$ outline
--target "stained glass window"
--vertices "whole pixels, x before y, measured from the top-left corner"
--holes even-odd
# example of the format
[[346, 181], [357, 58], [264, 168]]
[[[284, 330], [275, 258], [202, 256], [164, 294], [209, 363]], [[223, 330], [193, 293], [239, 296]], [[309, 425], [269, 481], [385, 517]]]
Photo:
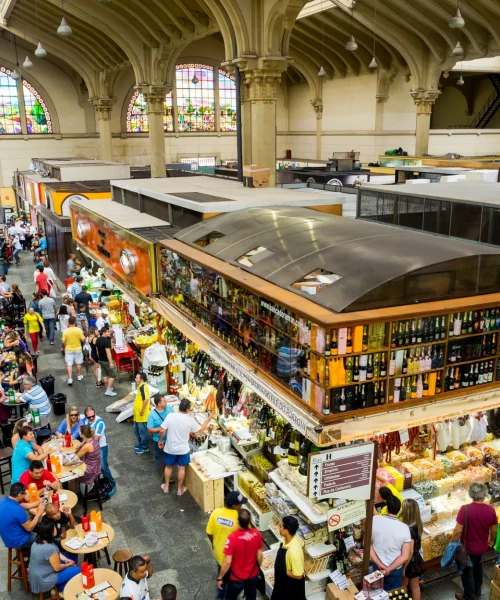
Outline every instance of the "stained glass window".
[[236, 131], [237, 127], [236, 114], [236, 89], [233, 77], [221, 70], [219, 70], [219, 94], [220, 116], [220, 131]]
[[39, 134], [52, 133], [52, 123], [49, 112], [43, 99], [33, 86], [23, 79], [23, 93], [26, 116], [27, 134]]
[[[211, 66], [200, 64], [185, 64], [176, 67], [176, 80], [179, 132], [200, 131], [215, 131], [215, 104], [214, 81], [214, 70]], [[196, 77], [197, 83], [192, 82]]]
[[[127, 113], [127, 132], [132, 133], [149, 132], [148, 124], [147, 105], [143, 94], [136, 90], [132, 96]], [[164, 132], [173, 131], [173, 121], [172, 94], [168, 93], [165, 99], [164, 108]]]
[[21, 122], [20, 107], [16, 80], [10, 77], [11, 71], [4, 67], [0, 67], [0, 134], [22, 134]]

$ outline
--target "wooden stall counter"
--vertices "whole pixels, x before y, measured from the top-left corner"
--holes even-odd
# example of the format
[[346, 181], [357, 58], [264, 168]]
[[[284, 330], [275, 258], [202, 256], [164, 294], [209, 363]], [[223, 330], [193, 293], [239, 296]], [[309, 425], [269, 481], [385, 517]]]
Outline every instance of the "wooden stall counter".
[[197, 502], [204, 512], [210, 512], [217, 508], [222, 508], [224, 505], [224, 479], [210, 479], [205, 475], [191, 462], [186, 469], [185, 484], [188, 490]]

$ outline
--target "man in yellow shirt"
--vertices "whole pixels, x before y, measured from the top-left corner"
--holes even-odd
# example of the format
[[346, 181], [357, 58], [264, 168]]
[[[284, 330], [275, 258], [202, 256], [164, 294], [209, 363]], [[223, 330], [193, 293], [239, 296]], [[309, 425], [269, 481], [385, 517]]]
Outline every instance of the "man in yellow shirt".
[[141, 372], [137, 374], [135, 379], [137, 387], [137, 391], [133, 406], [134, 426], [133, 428], [138, 444], [133, 447], [138, 455], [149, 451], [149, 442], [147, 426], [147, 422], [150, 409], [150, 391], [147, 382], [147, 377], [145, 373]]
[[83, 354], [83, 346], [85, 339], [83, 332], [80, 328], [76, 326], [76, 318], [71, 316], [68, 321], [68, 328], [63, 332], [62, 343], [65, 354], [65, 362], [67, 367], [68, 379], [67, 381], [68, 385], [72, 385], [73, 381], [72, 376], [73, 364], [76, 364], [77, 376], [78, 381], [83, 379], [81, 368], [84, 359]]
[[277, 554], [275, 562], [275, 580], [273, 592], [271, 600], [305, 600], [305, 582], [303, 540], [296, 534], [299, 524], [296, 518], [292, 516], [285, 516], [280, 524], [279, 533], [284, 538], [284, 542], [280, 547]]
[[[248, 499], [242, 495], [239, 491], [233, 491], [228, 493], [225, 499], [225, 507], [215, 509], [211, 514], [206, 530], [207, 535], [212, 545], [214, 556], [220, 568], [224, 557], [224, 548], [228, 536], [235, 531], [239, 529], [238, 517], [238, 513], [242, 506], [248, 502]], [[217, 588], [217, 598], [224, 598], [224, 589]], [[218, 567], [217, 573], [220, 572]]]

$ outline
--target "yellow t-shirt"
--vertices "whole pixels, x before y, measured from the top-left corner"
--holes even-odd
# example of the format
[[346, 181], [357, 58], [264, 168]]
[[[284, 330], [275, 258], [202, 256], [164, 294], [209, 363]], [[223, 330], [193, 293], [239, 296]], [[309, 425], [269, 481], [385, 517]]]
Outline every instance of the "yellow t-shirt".
[[[149, 387], [146, 383], [142, 383], [137, 389], [136, 397], [135, 397], [133, 409], [134, 413], [134, 422], [147, 422], [148, 417], [150, 410], [150, 392]], [[141, 388], [144, 392], [144, 396], [148, 401], [147, 405], [142, 416], [139, 414], [143, 407], [143, 396], [141, 392]]]
[[62, 336], [62, 340], [65, 345], [65, 350], [74, 352], [82, 350], [82, 346], [85, 340], [83, 332], [80, 328], [75, 326], [71, 326], [64, 331]]
[[41, 328], [40, 325], [43, 321], [41, 316], [37, 313], [32, 314], [26, 313], [24, 317], [23, 321], [28, 330], [28, 333], [39, 333]]
[[[396, 488], [396, 487], [391, 484], [385, 484], [385, 485], [381, 487], [385, 487], [389, 488], [393, 495], [399, 499], [402, 505], [404, 499], [403, 498], [400, 493]], [[380, 514], [383, 515], [387, 515], [388, 513], [387, 506], [385, 506], [381, 509]]]
[[287, 549], [286, 558], [286, 567], [287, 571], [292, 571], [293, 575], [297, 577], [304, 575], [304, 550], [303, 552], [304, 542], [298, 535], [294, 535], [291, 541], [288, 545], [283, 544], [283, 549]]
[[223, 550], [228, 536], [239, 528], [238, 519], [238, 511], [224, 507], [216, 509], [211, 513], [206, 530], [206, 534], [213, 536], [213, 554], [219, 565], [222, 563], [224, 557]]

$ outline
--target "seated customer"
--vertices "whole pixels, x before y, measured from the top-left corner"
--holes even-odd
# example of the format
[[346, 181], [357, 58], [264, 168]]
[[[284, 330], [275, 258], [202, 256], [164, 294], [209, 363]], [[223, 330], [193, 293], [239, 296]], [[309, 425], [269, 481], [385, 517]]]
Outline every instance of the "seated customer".
[[77, 564], [78, 562], [78, 555], [63, 549], [60, 541], [66, 539], [68, 530], [76, 527], [75, 519], [70, 508], [68, 507], [64, 507], [60, 509], [55, 505], [51, 503], [48, 503], [45, 508], [45, 518], [52, 520], [56, 530], [54, 541], [63, 555]]
[[55, 491], [61, 489], [61, 484], [51, 472], [46, 469], [40, 460], [32, 460], [29, 469], [22, 474], [19, 481], [24, 484], [27, 489], [32, 482], [36, 485], [38, 490], [42, 490], [44, 487], [48, 487]]
[[51, 406], [47, 395], [43, 388], [38, 384], [35, 378], [31, 376], [26, 376], [24, 380], [25, 393], [17, 399], [16, 397], [16, 402], [20, 403], [23, 402], [27, 402], [31, 411], [34, 409], [38, 409], [40, 413], [40, 416], [49, 417], [51, 413]]
[[72, 438], [73, 438], [79, 441], [83, 441], [80, 435], [81, 420], [79, 411], [76, 406], [72, 406], [69, 412], [61, 423], [56, 432], [57, 437], [61, 438], [65, 436], [69, 428]]
[[45, 460], [50, 454], [44, 453], [41, 447], [36, 444], [33, 429], [30, 425], [19, 429], [19, 434], [20, 438], [14, 449], [12, 457], [12, 472], [11, 483], [15, 483], [19, 481], [22, 474], [29, 469], [32, 460]]
[[6, 548], [17, 548], [26, 549], [30, 548], [35, 539], [35, 534], [33, 531], [37, 525], [44, 511], [44, 506], [41, 502], [37, 508], [33, 519], [29, 520], [28, 515], [21, 505], [26, 499], [26, 486], [20, 482], [12, 484], [9, 495], [0, 500], [0, 536]]
[[56, 584], [59, 591], [63, 591], [65, 586], [70, 579], [81, 572], [80, 567], [77, 567], [73, 561], [68, 559], [60, 553], [58, 548], [54, 541], [56, 531], [53, 521], [45, 517], [38, 525], [36, 538], [31, 548], [31, 553], [28, 576], [31, 592], [37, 594], [41, 592], [49, 592]]
[[11, 445], [14, 449], [16, 445], [20, 438], [19, 433], [19, 429], [22, 427], [29, 426], [29, 424], [27, 420], [23, 418], [21, 419], [20, 419], [15, 423], [11, 440]]

